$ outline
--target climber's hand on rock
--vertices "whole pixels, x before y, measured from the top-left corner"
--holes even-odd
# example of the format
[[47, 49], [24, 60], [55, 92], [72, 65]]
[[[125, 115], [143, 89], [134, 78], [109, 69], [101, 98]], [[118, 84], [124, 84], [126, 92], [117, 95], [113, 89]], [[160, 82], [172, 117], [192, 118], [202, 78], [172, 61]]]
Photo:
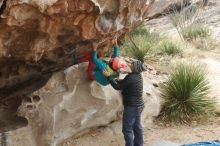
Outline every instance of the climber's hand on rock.
[[116, 35], [113, 40], [112, 38], [112, 45], [117, 46], [118, 46], [118, 42], [117, 37]]
[[118, 38], [114, 38], [112, 41], [112, 45], [114, 46], [118, 46], [117, 39]]
[[102, 72], [103, 75], [107, 77], [110, 77], [111, 74], [110, 73], [108, 70], [104, 69]]
[[112, 39], [112, 45], [116, 44], [115, 43], [115, 39]]
[[93, 42], [92, 45], [93, 50], [96, 51], [97, 50], [97, 46], [98, 46], [96, 42]]

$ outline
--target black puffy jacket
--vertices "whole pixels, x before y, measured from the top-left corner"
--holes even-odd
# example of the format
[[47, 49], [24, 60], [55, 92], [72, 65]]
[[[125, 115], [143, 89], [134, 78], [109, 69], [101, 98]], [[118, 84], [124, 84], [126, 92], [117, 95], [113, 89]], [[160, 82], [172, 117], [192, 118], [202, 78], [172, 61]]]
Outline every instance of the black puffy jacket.
[[126, 106], [144, 106], [143, 95], [143, 79], [141, 73], [130, 73], [122, 80], [118, 80], [112, 77], [109, 77], [109, 81], [113, 88], [117, 90], [122, 90], [123, 100], [123, 104]]

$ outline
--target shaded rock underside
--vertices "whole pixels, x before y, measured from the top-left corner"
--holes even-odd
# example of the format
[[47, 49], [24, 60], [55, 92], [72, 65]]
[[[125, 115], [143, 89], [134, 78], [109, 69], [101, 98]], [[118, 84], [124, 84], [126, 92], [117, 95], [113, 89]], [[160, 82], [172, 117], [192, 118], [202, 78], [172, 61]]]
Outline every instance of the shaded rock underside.
[[119, 0], [48, 0], [44, 1], [36, 0], [31, 1], [19, 0], [2, 0], [0, 3], [1, 8], [0, 11], [1, 14], [0, 25], [0, 101], [3, 101], [4, 99], [19, 95], [28, 94], [42, 87], [47, 81], [53, 72], [62, 70], [76, 63], [79, 58], [91, 51], [91, 42], [94, 41], [101, 43], [99, 51], [102, 56], [110, 48], [108, 45], [110, 40], [115, 36], [121, 37], [140, 22], [146, 13], [151, 1], [147, 0], [129, 1]]

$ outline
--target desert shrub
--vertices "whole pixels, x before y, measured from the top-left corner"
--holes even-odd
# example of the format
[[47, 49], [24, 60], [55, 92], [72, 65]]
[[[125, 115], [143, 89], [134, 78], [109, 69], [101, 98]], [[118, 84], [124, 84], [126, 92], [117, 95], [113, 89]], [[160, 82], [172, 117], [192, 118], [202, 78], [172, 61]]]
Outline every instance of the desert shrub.
[[147, 41], [147, 37], [145, 37], [141, 35], [138, 35], [132, 38], [130, 38], [130, 40], [125, 42], [124, 47], [125, 45], [126, 50], [126, 54], [127, 54], [131, 57], [139, 60], [144, 61], [147, 55], [149, 50], [150, 50], [151, 46], [150, 42]]
[[146, 28], [144, 24], [145, 23], [141, 23], [140, 25], [131, 32], [131, 36], [140, 35], [150, 35], [150, 33]]
[[179, 63], [175, 68], [171, 74], [167, 82], [164, 83], [161, 89], [162, 94], [161, 94], [164, 101], [161, 112], [159, 116], [159, 118], [160, 118], [166, 121], [191, 122], [190, 121], [206, 117], [213, 115], [214, 111], [214, 102], [207, 97], [210, 89], [208, 80], [207, 80], [204, 72], [200, 65], [193, 63], [183, 64], [185, 63]]
[[187, 7], [181, 7], [181, 10], [179, 11], [174, 8], [172, 11], [172, 14], [170, 14], [170, 18], [172, 22], [172, 23], [178, 32], [180, 36], [183, 40], [190, 41], [193, 39], [200, 37], [205, 37], [209, 36], [209, 30], [205, 25], [204, 20], [201, 19], [200, 14], [200, 10], [199, 8], [192, 5], [191, 5]]
[[162, 40], [161, 49], [162, 53], [164, 54], [171, 55], [175, 55], [183, 53], [182, 52], [181, 46], [177, 43], [174, 43], [168, 40], [164, 40], [163, 42]]
[[145, 24], [141, 24], [140, 26], [135, 29], [135, 30], [131, 32], [129, 36], [125, 39], [123, 47], [125, 48], [126, 52], [127, 55], [133, 58], [144, 61], [151, 51], [157, 45], [159, 40], [160, 40], [160, 35], [156, 33], [152, 33], [148, 31], [144, 25]]
[[194, 40], [192, 39], [200, 38], [204, 38], [208, 36], [209, 36], [209, 29], [207, 27], [200, 25], [197, 24], [196, 26], [194, 23], [194, 25], [187, 27], [182, 33], [184, 34], [182, 34], [185, 40], [190, 41]]

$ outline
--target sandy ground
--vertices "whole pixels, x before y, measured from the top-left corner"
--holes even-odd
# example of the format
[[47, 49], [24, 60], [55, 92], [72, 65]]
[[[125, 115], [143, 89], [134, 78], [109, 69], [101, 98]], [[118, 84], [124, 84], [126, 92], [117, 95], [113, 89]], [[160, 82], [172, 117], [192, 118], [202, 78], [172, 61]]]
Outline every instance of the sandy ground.
[[[180, 144], [184, 144], [208, 140], [220, 140], [220, 117], [216, 117], [218, 118], [211, 120], [207, 123], [201, 124], [194, 123], [194, 125], [189, 126], [185, 125], [179, 126], [169, 126], [165, 127], [163, 126], [153, 125], [149, 126], [149, 128], [146, 127], [144, 130], [144, 146], [150, 146], [163, 140], [166, 140], [174, 142]], [[123, 136], [120, 129], [121, 129], [121, 121], [119, 121], [115, 123], [114, 124], [104, 128], [100, 128], [93, 130], [90, 132], [80, 137], [74, 139], [72, 138], [68, 139], [62, 144], [60, 145], [65, 146], [124, 146], [124, 143]], [[118, 128], [112, 128], [113, 126]]]
[[[218, 116], [205, 122], [201, 124], [194, 122], [191, 126], [185, 125], [173, 126], [167, 125], [162, 127], [160, 123], [158, 124], [153, 123], [149, 125], [145, 125], [144, 132], [144, 146], [151, 146], [156, 143], [162, 140], [168, 140], [180, 144], [184, 144], [196, 142], [200, 141], [213, 140], [220, 140], [220, 114]], [[124, 141], [123, 136], [121, 132], [121, 120], [116, 122], [105, 127], [97, 128], [92, 130], [88, 133], [76, 138], [70, 138], [64, 141], [60, 146], [124, 146]], [[219, 91], [220, 83], [220, 49], [216, 50], [208, 51], [195, 50], [191, 51], [188, 55], [196, 54], [200, 62], [206, 65], [206, 69], [208, 74], [208, 78], [210, 82], [211, 87], [211, 92], [210, 96], [218, 101], [218, 109], [220, 106], [220, 89]], [[213, 3], [216, 2], [217, 6], [215, 4], [215, 12], [212, 6], [207, 8], [210, 13], [203, 16], [210, 17], [209, 22], [211, 27], [220, 30], [220, 24], [218, 20], [220, 19], [219, 9], [220, 7], [220, 0], [213, 0]], [[163, 18], [157, 21], [153, 20], [150, 24], [154, 25], [154, 27], [156, 23], [159, 29], [160, 22], [166, 18]], [[215, 31], [215, 36], [220, 36], [220, 31]], [[211, 13], [214, 15], [209, 15]], [[164, 24], [164, 29], [166, 26]]]

